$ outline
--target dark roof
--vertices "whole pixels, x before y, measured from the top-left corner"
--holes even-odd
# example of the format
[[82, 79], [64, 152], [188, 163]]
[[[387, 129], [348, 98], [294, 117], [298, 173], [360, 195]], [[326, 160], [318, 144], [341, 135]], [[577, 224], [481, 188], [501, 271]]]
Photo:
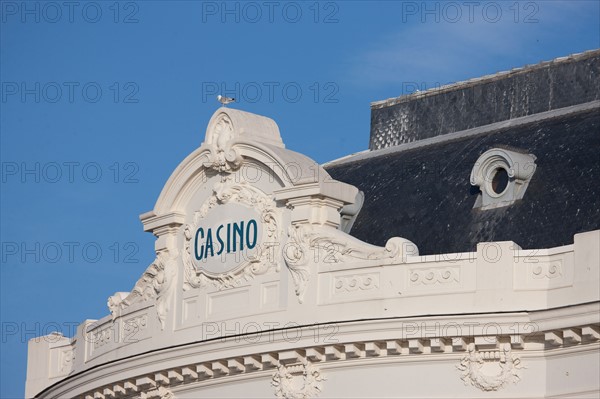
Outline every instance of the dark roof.
[[390, 147], [493, 123], [585, 103], [600, 99], [600, 49], [561, 58], [546, 62], [438, 88], [373, 103], [371, 107], [371, 128], [369, 149], [373, 150]]
[[[333, 178], [356, 186], [365, 193], [365, 202], [351, 231], [352, 235], [371, 244], [382, 245], [392, 236], [399, 236], [413, 241], [419, 248], [421, 254], [431, 254], [473, 251], [479, 242], [512, 240], [524, 248], [548, 248], [572, 243], [574, 234], [600, 228], [600, 113], [596, 107], [568, 115], [560, 114], [529, 123], [494, 130], [465, 137], [448, 136], [435, 139], [428, 145], [374, 151], [324, 166]], [[507, 207], [488, 210], [472, 209], [479, 191], [469, 184], [470, 172], [478, 157], [488, 149], [501, 146], [517, 147], [535, 155], [537, 168], [523, 199]]]

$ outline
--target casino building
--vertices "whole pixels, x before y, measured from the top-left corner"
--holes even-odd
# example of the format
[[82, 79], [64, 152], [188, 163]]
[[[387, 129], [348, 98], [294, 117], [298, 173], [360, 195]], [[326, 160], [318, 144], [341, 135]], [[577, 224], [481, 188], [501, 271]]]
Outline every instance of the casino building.
[[73, 338], [51, 335], [30, 340], [26, 396], [42, 398], [225, 398], [455, 397], [476, 398], [599, 397], [600, 391], [600, 51], [596, 50], [372, 104], [370, 149], [322, 165], [285, 147], [277, 125], [272, 119], [231, 108], [219, 108], [208, 123], [204, 140], [171, 174], [152, 210], [140, 216], [144, 229], [156, 236], [156, 256], [130, 292], [118, 292], [109, 298], [106, 318], [82, 322]]

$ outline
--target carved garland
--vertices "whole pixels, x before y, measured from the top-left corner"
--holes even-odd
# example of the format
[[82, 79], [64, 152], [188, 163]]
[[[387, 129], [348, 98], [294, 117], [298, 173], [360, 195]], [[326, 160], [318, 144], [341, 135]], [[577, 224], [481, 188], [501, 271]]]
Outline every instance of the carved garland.
[[[510, 344], [506, 344], [498, 351], [485, 351], [481, 352], [475, 349], [475, 345], [472, 342], [468, 347], [468, 353], [464, 355], [456, 369], [462, 371], [462, 379], [466, 386], [470, 384], [478, 388], [483, 391], [496, 391], [505, 385], [510, 382], [516, 383], [520, 381], [519, 369], [523, 368], [519, 357], [512, 355]], [[500, 369], [499, 373], [492, 375], [485, 374], [483, 369], [485, 365], [491, 363], [496, 364]]]
[[277, 369], [272, 376], [272, 380], [271, 385], [275, 387], [275, 395], [280, 399], [304, 399], [316, 397], [322, 390], [322, 383], [325, 379], [321, 374], [320, 369], [308, 361], [304, 361], [303, 363], [291, 366], [287, 366], [278, 363]]
[[[255, 276], [263, 274], [272, 268], [279, 272], [279, 252], [276, 247], [280, 243], [279, 215], [272, 199], [261, 191], [244, 182], [237, 184], [229, 176], [214, 186], [213, 193], [194, 214], [193, 222], [184, 226], [184, 236], [185, 240], [183, 257], [184, 267], [184, 291], [193, 288], [205, 287], [209, 282], [219, 289], [231, 288], [251, 279]], [[258, 211], [263, 227], [263, 243], [254, 258], [249, 260], [244, 266], [220, 276], [212, 276], [196, 269], [192, 261], [193, 257], [193, 234], [200, 220], [205, 217], [211, 209], [220, 204], [233, 203], [231, 202], [248, 206]]]

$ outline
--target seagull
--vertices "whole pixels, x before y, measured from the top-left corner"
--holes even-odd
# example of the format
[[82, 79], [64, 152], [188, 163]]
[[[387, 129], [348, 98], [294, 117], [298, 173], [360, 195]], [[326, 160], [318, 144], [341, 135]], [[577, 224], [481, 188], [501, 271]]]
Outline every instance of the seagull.
[[219, 96], [218, 94], [217, 99], [223, 106], [226, 106], [228, 104], [236, 101], [235, 98], [228, 97], [220, 95]]

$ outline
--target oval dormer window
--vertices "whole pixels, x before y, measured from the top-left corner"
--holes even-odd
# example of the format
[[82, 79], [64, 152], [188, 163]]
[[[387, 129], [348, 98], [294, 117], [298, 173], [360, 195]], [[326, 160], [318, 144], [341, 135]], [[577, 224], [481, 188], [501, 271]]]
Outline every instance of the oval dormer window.
[[512, 205], [516, 201], [522, 199], [529, 183], [536, 169], [535, 156], [517, 149], [494, 148], [485, 152], [479, 157], [472, 170], [470, 180], [472, 185], [479, 187], [480, 192], [474, 206], [483, 210]]

